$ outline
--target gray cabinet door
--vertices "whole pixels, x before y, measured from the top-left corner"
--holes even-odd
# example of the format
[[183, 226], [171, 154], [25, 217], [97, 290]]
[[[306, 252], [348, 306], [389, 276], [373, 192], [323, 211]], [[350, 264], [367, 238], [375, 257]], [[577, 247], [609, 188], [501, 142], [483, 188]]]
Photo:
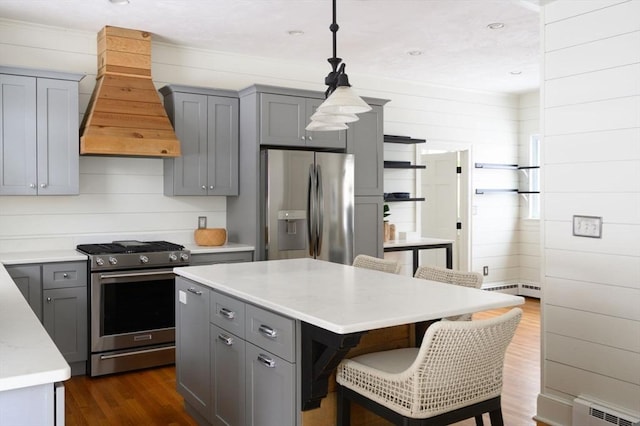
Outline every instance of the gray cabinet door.
[[168, 114], [172, 122], [177, 136], [181, 143], [181, 156], [164, 160], [165, 175], [164, 190], [165, 195], [207, 195], [207, 169], [208, 165], [207, 152], [207, 134], [208, 130], [207, 121], [207, 96], [203, 95], [177, 92], [169, 96], [165, 102]]
[[354, 192], [355, 196], [382, 196], [384, 187], [383, 182], [383, 156], [384, 152], [383, 143], [383, 108], [379, 106], [373, 106], [371, 111], [359, 115], [360, 119], [354, 123], [350, 123], [347, 133], [347, 152], [354, 154], [355, 160], [355, 183]]
[[239, 137], [239, 99], [231, 98], [208, 96], [208, 116], [207, 175], [208, 195], [238, 195], [238, 187]]
[[305, 147], [305, 130], [303, 124], [306, 118], [306, 99], [301, 97], [271, 94], [260, 94], [260, 145]]
[[380, 258], [384, 256], [383, 247], [383, 201], [382, 197], [355, 197], [355, 203], [354, 227], [355, 231], [354, 241], [355, 249], [355, 255], [364, 254]]
[[79, 174], [78, 83], [74, 81], [38, 78], [37, 83], [37, 175], [38, 195], [66, 195], [79, 193]]
[[73, 287], [44, 290], [43, 295], [45, 301], [43, 305], [43, 325], [62, 354], [69, 363], [87, 360], [88, 345], [87, 334], [87, 287]]
[[40, 321], [42, 321], [42, 289], [41, 270], [40, 265], [13, 265], [9, 266], [6, 266], [6, 269]]
[[245, 341], [231, 333], [212, 324], [210, 337], [211, 347], [211, 362], [213, 397], [212, 404], [214, 425], [235, 426], [245, 426]]
[[293, 426], [295, 422], [295, 374], [294, 369], [296, 364], [292, 364], [252, 344], [247, 342], [246, 347], [246, 393], [247, 425], [254, 426]]
[[36, 79], [32, 77], [0, 74], [0, 195], [37, 195], [37, 178], [36, 171], [37, 165], [36, 148], [37, 144], [36, 135]]
[[177, 276], [176, 281], [176, 378], [177, 390], [183, 397], [186, 403], [195, 410], [207, 421], [211, 423], [211, 369], [209, 337], [210, 339], [209, 317], [210, 297], [208, 288]]
[[335, 149], [344, 149], [346, 145], [346, 131], [315, 132], [307, 132], [305, 128], [309, 122], [312, 115], [323, 100], [293, 96], [262, 93], [260, 97], [260, 144], [264, 145]]

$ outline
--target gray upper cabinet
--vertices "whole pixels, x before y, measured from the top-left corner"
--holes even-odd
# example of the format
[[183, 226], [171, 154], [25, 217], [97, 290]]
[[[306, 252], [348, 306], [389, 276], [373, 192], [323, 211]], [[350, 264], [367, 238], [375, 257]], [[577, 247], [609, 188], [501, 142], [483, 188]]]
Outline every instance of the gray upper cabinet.
[[164, 195], [238, 195], [238, 180], [239, 100], [235, 92], [193, 87], [171, 85], [159, 89], [165, 98], [165, 108], [181, 143], [182, 157], [164, 159]]
[[309, 122], [309, 118], [323, 101], [322, 99], [267, 93], [260, 93], [260, 144], [264, 145], [314, 148], [323, 149], [344, 149], [346, 145], [346, 136], [345, 131], [317, 132], [306, 131], [305, 128]]
[[0, 195], [71, 195], [79, 193], [79, 131], [78, 82], [84, 75], [22, 69], [5, 67], [0, 67]]
[[355, 173], [354, 196], [383, 196], [383, 156], [384, 152], [383, 141], [383, 107], [372, 105], [372, 110], [366, 113], [358, 114], [359, 120], [350, 124], [347, 133], [347, 152], [354, 154], [354, 165]]

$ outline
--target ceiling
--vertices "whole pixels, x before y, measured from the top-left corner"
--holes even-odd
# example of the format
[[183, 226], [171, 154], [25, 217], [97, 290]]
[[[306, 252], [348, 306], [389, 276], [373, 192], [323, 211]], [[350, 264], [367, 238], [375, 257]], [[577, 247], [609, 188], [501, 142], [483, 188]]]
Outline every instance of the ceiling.
[[[518, 93], [537, 89], [539, 85], [539, 0], [337, 0], [338, 56], [345, 60], [347, 73], [368, 75], [479, 90]], [[330, 24], [332, 19], [331, 0], [130, 0], [129, 5], [115, 5], [106, 0], [0, 0], [0, 17], [10, 19], [97, 33], [103, 26], [110, 25], [152, 32], [156, 41], [243, 55], [271, 58], [287, 63], [304, 62], [331, 70], [326, 59], [332, 55]], [[504, 28], [492, 30], [486, 27], [492, 23], [504, 23]], [[303, 31], [302, 35], [290, 35], [288, 31]], [[409, 55], [410, 51], [420, 51], [420, 55]], [[357, 86], [357, 81], [352, 76], [351, 83]]]

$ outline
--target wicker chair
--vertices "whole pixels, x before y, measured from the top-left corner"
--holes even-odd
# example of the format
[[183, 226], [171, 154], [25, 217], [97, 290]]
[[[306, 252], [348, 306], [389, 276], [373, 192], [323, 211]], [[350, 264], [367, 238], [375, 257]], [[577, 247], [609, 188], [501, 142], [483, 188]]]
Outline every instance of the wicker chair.
[[397, 274], [400, 272], [401, 266], [395, 261], [382, 259], [366, 255], [361, 254], [357, 255], [353, 262], [353, 266], [363, 268], [375, 270]]
[[[479, 273], [473, 272], [466, 272], [454, 270], [433, 266], [420, 266], [416, 271], [413, 277], [434, 281], [480, 289], [483, 282], [483, 277]], [[472, 314], [464, 314], [459, 316], [445, 318], [448, 320], [472, 320]]]
[[367, 354], [341, 361], [337, 370], [337, 426], [346, 426], [350, 425], [350, 402], [353, 401], [397, 425], [446, 425], [474, 417], [478, 426], [483, 426], [482, 414], [488, 412], [493, 426], [503, 426], [500, 397], [502, 389], [504, 356], [522, 315], [521, 308], [515, 308], [501, 316], [478, 321], [441, 321], [428, 328], [422, 345], [418, 348], [406, 348]]

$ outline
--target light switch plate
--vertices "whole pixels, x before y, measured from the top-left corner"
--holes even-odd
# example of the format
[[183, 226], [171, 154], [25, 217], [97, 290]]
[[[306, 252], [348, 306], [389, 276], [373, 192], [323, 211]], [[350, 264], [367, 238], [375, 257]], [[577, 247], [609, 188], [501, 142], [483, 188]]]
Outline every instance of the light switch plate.
[[573, 235], [578, 236], [594, 238], [602, 238], [602, 217], [591, 216], [587, 216], [573, 215]]

